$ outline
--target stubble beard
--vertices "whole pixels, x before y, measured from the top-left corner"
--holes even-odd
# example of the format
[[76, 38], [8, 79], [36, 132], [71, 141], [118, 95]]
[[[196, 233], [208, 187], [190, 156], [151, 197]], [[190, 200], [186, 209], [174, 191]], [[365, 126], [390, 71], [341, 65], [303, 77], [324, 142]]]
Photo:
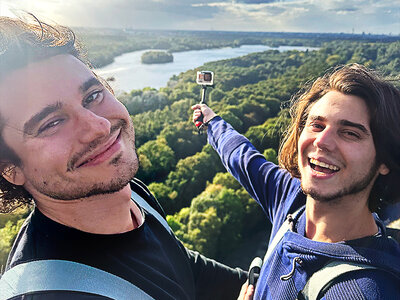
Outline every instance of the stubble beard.
[[363, 191], [368, 188], [376, 175], [378, 170], [378, 164], [376, 161], [371, 167], [368, 173], [364, 176], [358, 180], [353, 182], [348, 186], [329, 195], [325, 194], [317, 189], [309, 188], [304, 187], [302, 182], [301, 186], [303, 193], [317, 201], [324, 202], [332, 202], [340, 199], [346, 196], [355, 195]]
[[[119, 168], [117, 170], [117, 175], [107, 182], [101, 181], [84, 186], [79, 183], [66, 181], [64, 182], [58, 182], [55, 180], [47, 179], [35, 180], [30, 182], [34, 189], [35, 189], [40, 193], [51, 198], [59, 200], [75, 200], [99, 195], [110, 194], [117, 192], [123, 189], [137, 173], [138, 167], [138, 159], [134, 143], [134, 131], [132, 121], [128, 122], [121, 122], [121, 137], [126, 136], [129, 144], [132, 148], [133, 157], [124, 160], [123, 155], [119, 154], [110, 161], [109, 164]], [[75, 170], [71, 170], [73, 173]]]

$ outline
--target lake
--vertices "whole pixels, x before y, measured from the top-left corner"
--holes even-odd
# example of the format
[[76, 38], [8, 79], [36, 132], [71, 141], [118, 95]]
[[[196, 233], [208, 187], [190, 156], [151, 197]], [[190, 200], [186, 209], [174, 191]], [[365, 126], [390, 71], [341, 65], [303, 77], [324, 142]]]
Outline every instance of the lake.
[[116, 81], [109, 82], [117, 94], [122, 91], [130, 91], [133, 89], [141, 89], [145, 87], [151, 87], [155, 88], [166, 87], [168, 81], [172, 76], [180, 73], [200, 66], [207, 62], [232, 58], [241, 56], [256, 52], [262, 52], [268, 50], [276, 50], [281, 51], [297, 50], [301, 51], [314, 50], [318, 48], [294, 46], [282, 46], [275, 48], [263, 45], [244, 45], [234, 48], [230, 47], [211, 49], [187, 51], [173, 53], [174, 59], [173, 63], [157, 64], [141, 64], [141, 55], [148, 50], [137, 51], [126, 53], [115, 58], [113, 63], [101, 68], [95, 70], [97, 74], [105, 78], [114, 77]]

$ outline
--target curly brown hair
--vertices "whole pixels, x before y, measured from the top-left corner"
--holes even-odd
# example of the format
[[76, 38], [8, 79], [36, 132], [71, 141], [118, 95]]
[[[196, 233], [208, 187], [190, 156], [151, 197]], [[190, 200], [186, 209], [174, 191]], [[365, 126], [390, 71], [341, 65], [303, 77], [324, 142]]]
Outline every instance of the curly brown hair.
[[[80, 44], [78, 43], [72, 30], [66, 27], [57, 25], [53, 26], [40, 21], [32, 14], [26, 13], [27, 21], [5, 17], [0, 17], [0, 81], [14, 70], [22, 68], [30, 63], [42, 60], [60, 54], [70, 54], [77, 58], [90, 67], [90, 65]], [[4, 213], [13, 211], [16, 208], [32, 202], [32, 197], [23, 187], [11, 184], [2, 176], [0, 176], [0, 212]], [[2, 174], [13, 171], [8, 167], [10, 163], [17, 166], [21, 166], [21, 161], [14, 151], [7, 146], [0, 134], [0, 170]], [[4, 119], [0, 114], [0, 133], [2, 133], [5, 125]]]
[[383, 206], [400, 201], [400, 190], [397, 185], [400, 181], [400, 91], [397, 87], [376, 72], [358, 64], [351, 64], [338, 67], [316, 80], [301, 94], [293, 98], [290, 112], [292, 121], [284, 139], [279, 154], [279, 162], [293, 177], [300, 178], [300, 173], [298, 167], [298, 143], [300, 135], [305, 125], [308, 115], [313, 104], [330, 91], [337, 91], [344, 94], [357, 96], [364, 100], [369, 110], [370, 116], [370, 126], [376, 150], [376, 163], [385, 165], [391, 170], [387, 176], [380, 175], [375, 182], [369, 197], [368, 205], [371, 211], [376, 211]]

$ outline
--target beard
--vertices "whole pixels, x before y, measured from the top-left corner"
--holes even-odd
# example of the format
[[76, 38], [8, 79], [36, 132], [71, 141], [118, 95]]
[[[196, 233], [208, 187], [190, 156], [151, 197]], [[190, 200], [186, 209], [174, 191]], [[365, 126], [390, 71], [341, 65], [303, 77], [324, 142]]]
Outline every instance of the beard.
[[[98, 195], [111, 194], [122, 190], [136, 174], [138, 169], [138, 158], [135, 150], [134, 137], [134, 128], [131, 120], [129, 123], [124, 120], [120, 120], [117, 124], [112, 127], [110, 131], [110, 135], [121, 128], [121, 140], [125, 135], [128, 145], [132, 151], [132, 155], [124, 158], [122, 153], [113, 158], [108, 164], [116, 167], [112, 178], [107, 177], [103, 180], [95, 179], [91, 182], [89, 177], [81, 180], [77, 179], [57, 178], [49, 176], [38, 178], [31, 178], [29, 182], [33, 189], [46, 196], [59, 200], [75, 200]], [[74, 155], [68, 163], [67, 170], [72, 173], [80, 168], [74, 167], [81, 156], [89, 153], [104, 141], [104, 137], [100, 140], [96, 140], [92, 142], [82, 151]]]
[[331, 202], [346, 196], [355, 195], [363, 191], [369, 187], [373, 181], [378, 171], [379, 166], [376, 160], [371, 167], [368, 173], [362, 177], [352, 182], [347, 186], [331, 194], [324, 194], [320, 191], [316, 189], [310, 188], [305, 188], [302, 183], [301, 186], [303, 193], [309, 196], [315, 200], [322, 202]]

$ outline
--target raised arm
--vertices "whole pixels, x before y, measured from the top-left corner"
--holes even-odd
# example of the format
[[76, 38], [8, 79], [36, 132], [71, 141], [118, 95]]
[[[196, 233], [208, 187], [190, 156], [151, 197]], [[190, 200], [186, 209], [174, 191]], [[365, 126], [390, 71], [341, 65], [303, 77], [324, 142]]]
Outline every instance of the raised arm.
[[248, 139], [233, 129], [231, 125], [227, 123], [213, 112], [209, 107], [204, 104], [198, 104], [192, 107], [194, 111], [193, 116], [194, 123], [198, 117], [202, 113], [204, 117], [204, 121], [207, 126], [208, 141], [218, 153], [225, 167], [241, 184], [249, 193], [262, 207], [271, 221], [274, 219], [278, 206], [286, 200], [288, 195], [295, 195], [293, 189], [300, 189], [300, 185], [297, 179], [292, 179], [290, 175], [276, 165], [266, 160], [264, 156], [250, 143]]

